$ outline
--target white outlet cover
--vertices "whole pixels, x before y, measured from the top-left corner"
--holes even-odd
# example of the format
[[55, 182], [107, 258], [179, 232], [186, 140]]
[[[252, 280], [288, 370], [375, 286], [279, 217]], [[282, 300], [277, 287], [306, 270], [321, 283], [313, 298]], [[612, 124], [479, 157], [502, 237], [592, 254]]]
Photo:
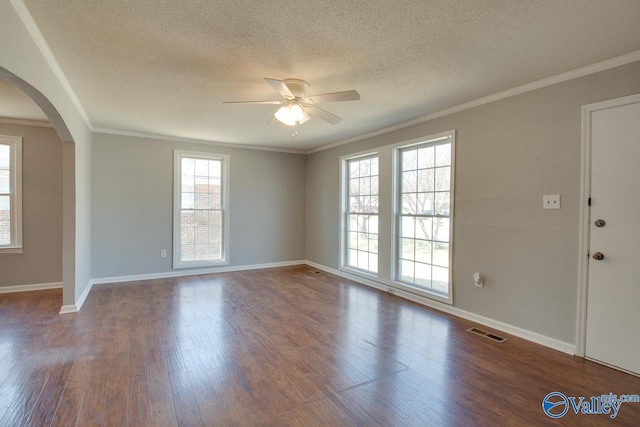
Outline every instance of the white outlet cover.
[[543, 209], [560, 209], [560, 195], [544, 195], [543, 198]]

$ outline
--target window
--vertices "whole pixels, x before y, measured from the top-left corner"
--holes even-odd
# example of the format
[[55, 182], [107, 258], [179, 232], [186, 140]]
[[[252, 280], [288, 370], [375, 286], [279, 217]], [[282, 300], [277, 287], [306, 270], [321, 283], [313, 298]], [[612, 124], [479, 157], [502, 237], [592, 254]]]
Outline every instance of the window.
[[0, 136], [0, 252], [13, 252], [21, 250], [22, 246], [22, 228], [21, 224], [22, 218], [21, 210], [22, 206], [21, 197], [22, 138], [11, 136]]
[[228, 263], [228, 196], [229, 156], [175, 150], [174, 155], [174, 235], [173, 262], [174, 268], [206, 266]]
[[345, 197], [343, 203], [343, 266], [360, 270], [371, 273], [377, 273], [378, 269], [378, 155], [370, 155], [369, 156], [350, 159], [345, 160], [343, 178], [344, 193]]
[[400, 148], [397, 156], [398, 170], [396, 254], [396, 279], [400, 282], [448, 298], [450, 294], [450, 281], [452, 229], [451, 216], [453, 196], [453, 140], [451, 135], [446, 137]]

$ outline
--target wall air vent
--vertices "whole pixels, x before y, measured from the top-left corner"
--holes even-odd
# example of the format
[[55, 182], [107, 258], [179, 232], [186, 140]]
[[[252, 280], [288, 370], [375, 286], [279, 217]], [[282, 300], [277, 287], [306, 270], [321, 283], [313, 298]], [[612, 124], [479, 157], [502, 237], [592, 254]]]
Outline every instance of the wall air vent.
[[501, 343], [507, 340], [506, 338], [502, 337], [499, 336], [485, 331], [474, 327], [473, 327], [466, 330], [470, 332], [490, 339], [496, 342]]

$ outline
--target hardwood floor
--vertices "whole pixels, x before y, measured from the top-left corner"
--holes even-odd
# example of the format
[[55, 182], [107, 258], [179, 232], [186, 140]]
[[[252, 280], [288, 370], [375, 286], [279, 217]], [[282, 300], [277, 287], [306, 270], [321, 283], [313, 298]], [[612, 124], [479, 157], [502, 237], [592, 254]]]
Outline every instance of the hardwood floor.
[[624, 403], [614, 421], [606, 415], [576, 415], [572, 412], [555, 421], [542, 412], [542, 400], [552, 390], [587, 398], [604, 394], [639, 394], [639, 378], [512, 337], [502, 345], [465, 331], [474, 324], [305, 266], [294, 267], [95, 286], [80, 313], [60, 316], [61, 294], [59, 290], [0, 295], [0, 426], [191, 426], [278, 425], [306, 426], [325, 425], [401, 426], [540, 425], [640, 425], [640, 403]]

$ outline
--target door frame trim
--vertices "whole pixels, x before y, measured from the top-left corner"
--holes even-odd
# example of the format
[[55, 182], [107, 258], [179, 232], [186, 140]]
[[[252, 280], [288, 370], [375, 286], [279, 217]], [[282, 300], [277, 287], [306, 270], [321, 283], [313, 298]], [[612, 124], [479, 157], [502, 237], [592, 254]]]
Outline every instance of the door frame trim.
[[585, 357], [586, 343], [588, 287], [588, 281], [589, 265], [588, 258], [590, 239], [590, 211], [588, 203], [591, 192], [591, 151], [592, 147], [591, 134], [592, 112], [604, 110], [636, 103], [640, 103], [640, 93], [632, 95], [623, 97], [585, 105], [581, 107], [582, 119], [581, 124], [582, 128], [581, 137], [581, 173], [579, 251], [578, 270], [577, 309], [575, 352], [577, 356]]

